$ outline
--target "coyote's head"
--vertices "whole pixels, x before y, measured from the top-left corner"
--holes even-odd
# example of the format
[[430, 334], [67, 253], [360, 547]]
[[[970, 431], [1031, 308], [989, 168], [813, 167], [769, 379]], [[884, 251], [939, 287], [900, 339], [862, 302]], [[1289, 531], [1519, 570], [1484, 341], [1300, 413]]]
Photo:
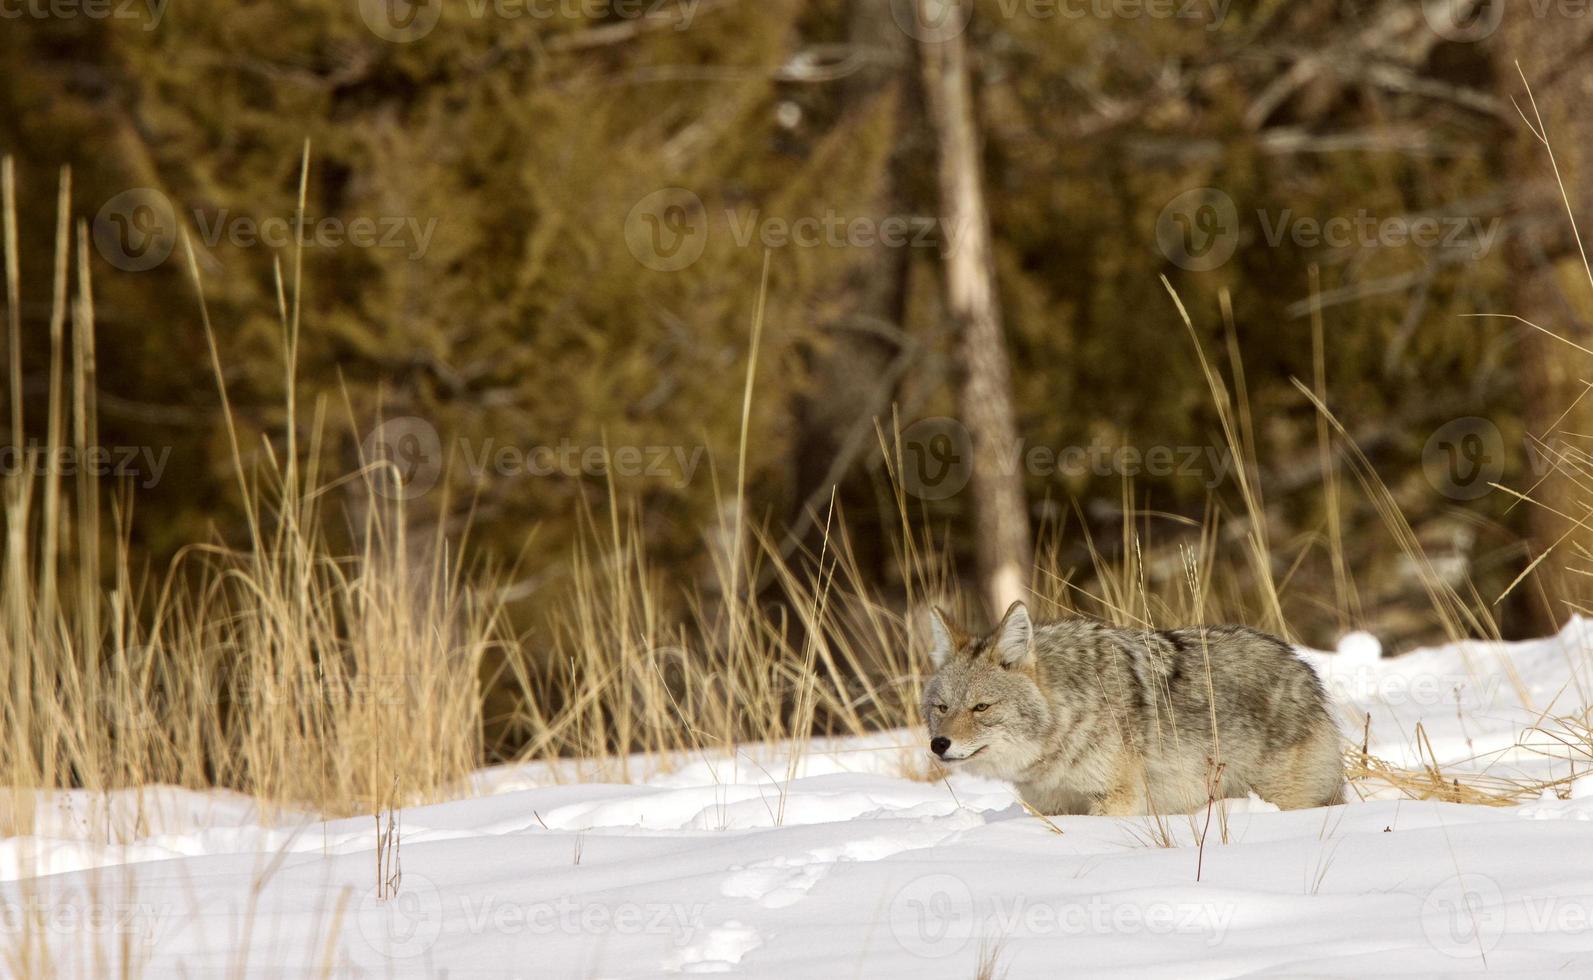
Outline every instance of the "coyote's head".
[[1052, 726], [1051, 708], [1039, 688], [1033, 625], [1026, 607], [1020, 602], [1013, 605], [988, 637], [967, 636], [934, 608], [930, 614], [933, 635], [932, 660], [938, 670], [926, 687], [924, 707], [931, 752], [945, 764], [965, 765], [982, 774], [1011, 780], [1041, 757], [1044, 737]]

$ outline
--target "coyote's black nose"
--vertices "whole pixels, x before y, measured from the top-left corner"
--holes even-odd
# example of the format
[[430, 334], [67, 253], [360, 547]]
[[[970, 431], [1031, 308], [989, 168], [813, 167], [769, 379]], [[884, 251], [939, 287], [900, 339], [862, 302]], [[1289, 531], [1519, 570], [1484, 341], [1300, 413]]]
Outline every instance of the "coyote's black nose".
[[930, 746], [932, 751], [938, 756], [944, 756], [945, 752], [950, 748], [951, 740], [946, 737], [937, 737], [932, 739]]

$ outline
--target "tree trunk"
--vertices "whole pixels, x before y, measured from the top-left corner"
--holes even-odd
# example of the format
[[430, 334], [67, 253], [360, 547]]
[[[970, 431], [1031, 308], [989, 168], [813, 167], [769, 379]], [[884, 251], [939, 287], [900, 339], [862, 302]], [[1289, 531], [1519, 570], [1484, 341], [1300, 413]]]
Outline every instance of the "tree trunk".
[[1021, 470], [1007, 466], [1008, 453], [1018, 444], [1011, 389], [1011, 369], [996, 288], [990, 221], [984, 194], [979, 138], [962, 27], [969, 22], [961, 0], [917, 0], [919, 45], [928, 113], [938, 143], [940, 208], [947, 305], [960, 337], [961, 414], [972, 443], [976, 547], [982, 584], [995, 614], [1025, 595], [1032, 563], [1030, 532]]
[[[1498, 75], [1503, 97], [1515, 100], [1525, 118], [1509, 154], [1509, 179], [1516, 189], [1519, 230], [1509, 253], [1515, 284], [1514, 304], [1508, 311], [1584, 348], [1593, 348], [1593, 287], [1571, 225], [1593, 237], [1593, 79], [1585, 69], [1593, 36], [1593, 19], [1552, 4], [1540, 14], [1530, 4], [1507, 4], [1496, 39]], [[1588, 571], [1593, 550], [1593, 470], [1585, 447], [1593, 432], [1593, 396], [1587, 395], [1583, 381], [1593, 380], [1593, 359], [1566, 343], [1525, 325], [1521, 327], [1521, 369], [1525, 420], [1530, 438], [1541, 440], [1544, 454], [1556, 467], [1534, 491], [1530, 520], [1535, 551], [1555, 550], [1542, 566], [1553, 577], [1555, 594], [1585, 607], [1591, 591], [1583, 574], [1558, 574], [1563, 570]], [[1568, 612], [1562, 607], [1549, 610], [1544, 624], [1555, 628]], [[1564, 181], [1566, 200], [1555, 177], [1556, 164]], [[1552, 146], [1553, 156], [1538, 136], [1540, 130]], [[1536, 483], [1537, 477], [1529, 471], [1523, 479]]]

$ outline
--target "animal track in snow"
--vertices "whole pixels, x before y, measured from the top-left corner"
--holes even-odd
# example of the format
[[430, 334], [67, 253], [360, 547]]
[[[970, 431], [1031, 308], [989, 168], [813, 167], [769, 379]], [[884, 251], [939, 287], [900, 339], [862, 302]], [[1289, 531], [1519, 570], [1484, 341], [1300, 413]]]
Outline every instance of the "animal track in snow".
[[680, 973], [726, 973], [736, 967], [747, 953], [762, 945], [762, 938], [756, 930], [735, 920], [729, 920], [711, 929], [702, 941], [683, 947], [666, 960], [664, 967], [667, 972]]
[[846, 862], [864, 863], [882, 860], [904, 851], [934, 846], [969, 827], [983, 824], [983, 818], [965, 811], [962, 815], [935, 821], [927, 821], [896, 835], [880, 835], [847, 842], [838, 846], [814, 848], [798, 856], [781, 856], [735, 869], [720, 888], [725, 897], [751, 899], [765, 908], [783, 908], [798, 902], [838, 864]]

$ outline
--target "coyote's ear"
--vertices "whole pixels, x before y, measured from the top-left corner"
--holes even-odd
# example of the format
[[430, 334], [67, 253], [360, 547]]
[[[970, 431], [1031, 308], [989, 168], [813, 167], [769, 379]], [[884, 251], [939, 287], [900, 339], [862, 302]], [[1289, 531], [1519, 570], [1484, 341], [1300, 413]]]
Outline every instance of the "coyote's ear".
[[1027, 668], [1033, 664], [1035, 653], [1032, 621], [1024, 602], [1018, 601], [1009, 608], [994, 634], [994, 646], [997, 658], [1005, 668]]
[[938, 607], [930, 606], [929, 614], [932, 641], [930, 653], [931, 661], [936, 669], [940, 668], [952, 654], [958, 645], [958, 639], [961, 635], [960, 631], [950, 624]]

